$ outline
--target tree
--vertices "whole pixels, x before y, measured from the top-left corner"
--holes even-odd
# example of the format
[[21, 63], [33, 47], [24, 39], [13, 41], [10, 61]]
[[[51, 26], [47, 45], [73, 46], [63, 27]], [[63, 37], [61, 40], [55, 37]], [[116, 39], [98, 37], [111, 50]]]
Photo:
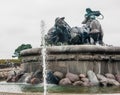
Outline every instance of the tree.
[[11, 57], [18, 57], [19, 59], [20, 55], [20, 52], [23, 50], [32, 48], [31, 44], [24, 44], [20, 45], [16, 50], [15, 48], [14, 55]]

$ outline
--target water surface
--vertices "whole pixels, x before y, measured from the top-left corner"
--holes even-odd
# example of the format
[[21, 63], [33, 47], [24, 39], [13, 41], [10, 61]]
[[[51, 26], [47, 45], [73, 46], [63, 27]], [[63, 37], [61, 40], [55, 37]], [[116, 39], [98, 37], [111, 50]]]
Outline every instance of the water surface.
[[[107, 94], [112, 93], [120, 93], [120, 87], [112, 86], [114, 87], [96, 87], [98, 86], [94, 87], [88, 87], [72, 86], [60, 86], [49, 84], [48, 87], [48, 93], [82, 93], [86, 94], [89, 93], [93, 94], [92, 93], [96, 94], [97, 92], [97, 94], [100, 93], [98, 94], [105, 93]], [[0, 92], [10, 92], [15, 93], [30, 92], [43, 92], [44, 88], [43, 87], [43, 83], [37, 85], [33, 85], [26, 83], [7, 83], [4, 81], [2, 82], [0, 82]]]

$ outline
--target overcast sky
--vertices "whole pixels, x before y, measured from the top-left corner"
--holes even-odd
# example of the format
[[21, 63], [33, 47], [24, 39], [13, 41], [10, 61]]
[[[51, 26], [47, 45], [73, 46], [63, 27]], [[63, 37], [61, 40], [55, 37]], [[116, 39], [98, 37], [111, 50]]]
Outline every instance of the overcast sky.
[[22, 44], [30, 44], [34, 47], [32, 48], [39, 47], [40, 45], [40, 40], [41, 36], [40, 29], [40, 24], [41, 20], [44, 20], [46, 24], [46, 31], [54, 25], [54, 21], [56, 17], [60, 17], [64, 16], [66, 21], [71, 27], [76, 26], [82, 26], [81, 23], [84, 18], [85, 10], [85, 9], [89, 7], [93, 10], [99, 10], [103, 14], [105, 18], [102, 20], [100, 20], [100, 22], [104, 31], [104, 43], [116, 46], [120, 46], [120, 20], [120, 0], [0, 0], [0, 59], [5, 58], [11, 58], [12, 54], [13, 54], [15, 49]]

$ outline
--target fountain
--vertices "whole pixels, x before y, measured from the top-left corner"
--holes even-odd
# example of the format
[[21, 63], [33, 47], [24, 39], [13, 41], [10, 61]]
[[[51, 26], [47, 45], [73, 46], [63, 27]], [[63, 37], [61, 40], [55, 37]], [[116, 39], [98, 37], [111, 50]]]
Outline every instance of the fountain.
[[[42, 30], [41, 31], [42, 36], [41, 47], [39, 48], [35, 48], [23, 50], [20, 54], [22, 61], [22, 69], [25, 73], [22, 77], [22, 82], [24, 81], [24, 86], [27, 85], [31, 86], [32, 85], [39, 84], [42, 80], [43, 84], [38, 85], [41, 86], [41, 85], [45, 87], [43, 87], [44, 93], [44, 95], [47, 95], [47, 91], [48, 83], [47, 85], [48, 80], [46, 79], [49, 79], [50, 83], [58, 84], [58, 85], [62, 86], [67, 88], [65, 89], [70, 89], [72, 88], [73, 90], [67, 90], [69, 91], [67, 93], [74, 90], [77, 89], [81, 89], [79, 90], [83, 93], [86, 93], [82, 90], [85, 89], [88, 94], [90, 90], [91, 93], [102, 93], [100, 92], [98, 87], [96, 90], [96, 86], [100, 85], [101, 86], [105, 86], [103, 87], [114, 85], [118, 87], [120, 86], [120, 76], [116, 77], [116, 75], [120, 75], [120, 47], [115, 46], [87, 45], [89, 44], [76, 45], [76, 44], [86, 42], [87, 39], [83, 41], [83, 39], [81, 40], [82, 35], [78, 37], [76, 33], [71, 37], [75, 37], [81, 38], [79, 39], [75, 40], [74, 38], [71, 38], [70, 42], [68, 41], [67, 41], [69, 45], [54, 46], [47, 46], [46, 48], [46, 45], [44, 37], [45, 37], [44, 32], [45, 32], [44, 27], [44, 22], [42, 22], [41, 25]], [[68, 30], [72, 30], [72, 29], [66, 22], [62, 22], [70, 29], [65, 29]], [[73, 42], [75, 41], [75, 45], [71, 45], [71, 42]], [[100, 44], [104, 45], [103, 44], [101, 40], [99, 40]], [[94, 39], [94, 44], [96, 44], [96, 39]], [[88, 89], [91, 86], [93, 86], [94, 90], [92, 88]], [[62, 20], [65, 18], [60, 18], [60, 20]], [[51, 74], [48, 77], [47, 74]], [[75, 27], [74, 29], [79, 29]], [[30, 77], [30, 75], [31, 71], [32, 73]], [[27, 83], [25, 82], [29, 83], [31, 84], [25, 84]], [[17, 85], [21, 85], [22, 83], [21, 83]], [[28, 74], [27, 77], [25, 74]], [[41, 75], [43, 75], [42, 79]], [[73, 87], [75, 85], [75, 89]], [[84, 87], [88, 87], [88, 88], [84, 88]], [[68, 34], [65, 35], [69, 35], [69, 32]], [[105, 90], [108, 92], [110, 91]], [[95, 36], [98, 37], [98, 36], [99, 35]], [[60, 40], [59, 40], [59, 41], [63, 42]], [[57, 86], [54, 87], [57, 88]], [[77, 92], [75, 92], [75, 93], [79, 93]], [[97, 34], [96, 32], [95, 35]], [[46, 64], [47, 61], [47, 66]], [[68, 85], [70, 86], [65, 86]]]
[[[47, 73], [51, 75], [46, 77], [53, 82], [49, 82], [52, 83], [57, 84], [61, 86], [71, 85], [74, 86], [86, 86], [99, 86], [97, 85], [104, 86], [112, 86], [110, 85], [120, 86], [120, 63], [120, 47], [114, 46], [107, 46], [103, 44], [102, 37], [103, 37], [102, 33], [94, 31], [87, 36], [87, 38], [83, 38], [86, 36], [80, 31], [78, 33], [79, 28], [75, 27], [71, 28], [64, 20], [64, 18], [57, 18], [55, 24], [58, 22], [59, 27], [64, 27], [60, 29], [63, 31], [63, 36], [58, 36], [57, 33], [61, 32], [58, 28], [53, 27], [48, 33], [47, 39], [48, 38], [46, 41], [51, 44], [52, 41], [53, 45], [45, 47], [45, 43], [43, 43], [44, 45], [39, 48], [35, 48], [24, 50], [21, 53], [21, 57], [23, 64], [23, 70], [28, 73], [32, 72], [36, 72], [36, 70], [40, 70], [43, 71], [44, 81], [44, 91], [45, 89], [44, 95], [47, 93], [46, 78], [45, 73], [46, 75], [46, 69], [47, 67]], [[89, 35], [92, 35], [94, 41], [91, 45], [85, 44], [91, 36]], [[58, 46], [54, 46], [59, 44], [55, 42], [57, 41], [63, 44], [64, 45]], [[96, 42], [98, 41], [100, 45], [92, 45], [98, 43]], [[45, 61], [46, 59], [47, 65], [48, 66], [46, 66]], [[97, 23], [98, 27], [99, 25], [101, 28], [100, 24]], [[53, 32], [56, 32], [55, 36]], [[95, 35], [93, 37], [92, 33], [93, 34]], [[45, 41], [42, 38], [43, 42]], [[47, 56], [45, 55], [47, 52]], [[97, 92], [99, 92], [98, 90], [97, 88]], [[67, 44], [67, 45], [64, 44], [68, 43]], [[43, 56], [38, 56], [41, 55]]]

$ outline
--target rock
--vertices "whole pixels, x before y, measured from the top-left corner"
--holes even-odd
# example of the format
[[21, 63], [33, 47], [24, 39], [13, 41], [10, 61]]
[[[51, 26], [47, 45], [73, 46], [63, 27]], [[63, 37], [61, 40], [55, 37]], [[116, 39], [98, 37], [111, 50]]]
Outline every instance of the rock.
[[89, 82], [89, 79], [87, 78], [81, 78], [81, 81], [85, 82]]
[[33, 75], [33, 77], [41, 79], [43, 77], [42, 72], [41, 70], [37, 70]]
[[94, 72], [90, 70], [87, 72], [87, 74], [88, 78], [93, 85], [98, 85], [99, 83], [99, 82]]
[[107, 78], [104, 76], [100, 74], [98, 74], [96, 75], [98, 79], [103, 81], [107, 81]]
[[17, 81], [19, 82], [23, 82], [30, 83], [30, 81], [32, 77], [32, 73], [26, 73]]
[[36, 84], [40, 83], [40, 80], [37, 78], [32, 78], [30, 82], [32, 84]]
[[82, 82], [81, 86], [87, 87], [91, 85], [90, 84], [89, 82]]
[[104, 76], [100, 74], [97, 74], [97, 78], [99, 79], [100, 85], [101, 86], [107, 86], [107, 78]]
[[101, 86], [106, 86], [107, 84], [107, 78], [104, 76], [100, 74], [97, 74], [97, 78], [99, 79], [100, 85]]
[[87, 77], [83, 74], [80, 74], [79, 76], [80, 78], [84, 78]]
[[62, 79], [64, 75], [62, 75], [64, 74], [58, 71], [56, 71], [56, 73], [55, 71], [53, 75], [59, 78], [60, 79]]
[[82, 86], [80, 85], [84, 82], [80, 81], [76, 81], [72, 84], [75, 86]]
[[120, 83], [114, 79], [111, 79], [107, 78], [107, 82], [109, 86], [110, 85], [120, 86]]
[[79, 76], [76, 74], [71, 73], [67, 73], [66, 76], [66, 78], [69, 78], [71, 82], [79, 81]]
[[120, 75], [118, 74], [115, 75], [116, 80], [120, 83]]
[[60, 80], [59, 85], [65, 86], [66, 85], [71, 85], [72, 83], [69, 78], [64, 78]]
[[9, 70], [8, 75], [6, 82], [11, 82], [15, 81], [16, 72], [14, 71], [10, 71]]
[[4, 79], [7, 79], [8, 76], [8, 72], [4, 72]]
[[24, 72], [19, 72], [15, 77], [15, 81], [17, 82], [24, 74]]
[[106, 86], [107, 86], [107, 81], [101, 81], [103, 80], [99, 81], [100, 82], [100, 86], [103, 86], [101, 87]]
[[115, 79], [115, 76], [113, 74], [107, 73], [105, 75], [106, 77], [111, 79]]
[[16, 76], [16, 72], [14, 71], [9, 71], [8, 73], [8, 77], [11, 76]]
[[8, 82], [12, 82], [12, 77], [14, 76], [8, 76], [7, 80], [5, 81]]
[[6, 72], [2, 71], [1, 73], [0, 71], [0, 79], [7, 79], [8, 77], [8, 72]]
[[47, 83], [56, 84], [58, 84], [60, 80], [58, 77], [54, 76], [52, 72], [50, 70], [47, 74]]

